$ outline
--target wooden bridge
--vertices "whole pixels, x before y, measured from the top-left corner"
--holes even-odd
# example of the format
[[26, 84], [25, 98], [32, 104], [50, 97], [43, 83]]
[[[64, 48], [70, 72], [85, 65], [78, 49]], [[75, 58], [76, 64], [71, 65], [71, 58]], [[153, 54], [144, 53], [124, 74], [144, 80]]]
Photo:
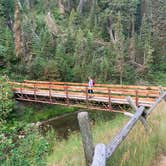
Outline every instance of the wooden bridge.
[[[126, 98], [131, 95], [132, 100], [135, 102], [136, 106], [140, 106], [151, 107], [152, 105], [160, 95], [160, 91], [159, 87], [153, 86], [146, 86], [124, 85], [100, 84], [95, 84], [94, 91], [94, 96], [90, 97], [88, 93], [88, 83], [81, 83], [61, 82], [57, 82], [35, 81], [26, 80], [22, 83], [14, 82], [10, 82], [16, 99], [20, 101], [25, 101], [41, 103], [52, 104], [56, 104], [79, 107], [80, 108], [94, 109], [99, 110], [110, 111], [114, 111], [117, 106], [124, 105], [129, 105]], [[166, 87], [162, 89], [166, 90]]]

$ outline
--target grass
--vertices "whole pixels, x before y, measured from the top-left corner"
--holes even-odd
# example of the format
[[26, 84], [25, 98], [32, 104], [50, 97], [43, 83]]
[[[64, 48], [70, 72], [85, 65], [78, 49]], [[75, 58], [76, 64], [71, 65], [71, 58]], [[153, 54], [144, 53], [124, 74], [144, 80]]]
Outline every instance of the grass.
[[[70, 136], [68, 140], [64, 140], [60, 142], [57, 141], [54, 147], [53, 152], [49, 157], [48, 155], [48, 165], [67, 166], [72, 166], [85, 165], [84, 158], [84, 153], [82, 145], [82, 140], [79, 133], [75, 133]], [[123, 123], [126, 122], [127, 118], [122, 116], [123, 115], [118, 115], [120, 116], [116, 116], [116, 118], [111, 120], [111, 122], [109, 121], [105, 122], [101, 120], [94, 126], [92, 126], [94, 142], [97, 143], [101, 141], [103, 142], [104, 141], [105, 143], [109, 141], [110, 137], [111, 136], [117, 132], [117, 128], [121, 127], [125, 124]], [[105, 134], [105, 133], [107, 133], [107, 138]]]
[[[107, 165], [122, 166], [150, 166], [159, 154], [166, 152], [166, 143], [165, 139], [166, 135], [166, 126], [165, 122], [166, 116], [165, 107], [165, 103], [163, 103], [158, 107], [157, 107], [151, 115], [148, 120], [151, 129], [147, 134], [143, 126], [139, 121], [128, 136], [126, 140], [121, 144], [119, 148], [114, 154], [111, 159], [107, 161]], [[72, 134], [68, 140], [64, 140], [61, 142], [57, 141], [54, 147], [52, 154], [48, 156], [48, 160], [47, 165], [51, 166], [52, 165], [57, 166], [55, 165], [62, 166], [76, 166], [80, 165], [84, 166], [85, 164], [84, 159], [84, 155], [81, 138], [78, 132], [77, 134]], [[112, 138], [113, 138], [129, 119], [120, 115], [121, 116], [116, 116], [116, 118], [112, 120], [105, 122], [101, 121], [96, 125], [92, 127], [93, 133], [94, 142], [95, 144], [99, 143], [103, 143], [108, 144]]]
[[162, 103], [164, 104], [162, 105], [155, 110], [149, 119], [151, 130], [149, 133], [146, 133], [142, 124], [138, 123], [129, 135], [129, 136], [118, 150], [110, 160], [107, 165], [112, 165], [117, 166], [121, 165], [126, 166], [132, 166], [130, 165], [138, 166], [142, 166], [142, 165], [146, 166], [150, 166], [153, 160], [161, 153], [165, 153], [166, 151], [166, 143], [165, 139], [166, 135], [166, 123], [165, 125], [166, 114], [165, 110], [166, 104]]

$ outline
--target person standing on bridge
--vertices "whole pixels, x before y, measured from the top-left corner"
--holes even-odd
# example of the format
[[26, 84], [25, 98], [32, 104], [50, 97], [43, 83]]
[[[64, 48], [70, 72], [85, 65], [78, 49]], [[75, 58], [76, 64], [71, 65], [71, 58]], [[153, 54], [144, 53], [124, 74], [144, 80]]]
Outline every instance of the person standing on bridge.
[[94, 81], [93, 80], [89, 75], [88, 80], [89, 80], [88, 85], [88, 93], [91, 95], [88, 97], [93, 97], [94, 95], [93, 96], [94, 92], [93, 89], [94, 85]]

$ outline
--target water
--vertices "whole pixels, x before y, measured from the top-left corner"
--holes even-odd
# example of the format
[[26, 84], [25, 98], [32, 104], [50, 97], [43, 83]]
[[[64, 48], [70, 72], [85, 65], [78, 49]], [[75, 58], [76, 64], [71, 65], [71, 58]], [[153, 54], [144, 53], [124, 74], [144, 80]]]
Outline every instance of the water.
[[[74, 132], [78, 132], [79, 131], [79, 127], [77, 117], [78, 112], [82, 112], [80, 111], [75, 111], [77, 112], [69, 113], [64, 113], [63, 115], [57, 116], [47, 120], [41, 121], [40, 120], [41, 123], [40, 128], [43, 134], [47, 132], [51, 128], [55, 130], [58, 139], [67, 139], [70, 134]], [[16, 113], [17, 118], [20, 117], [23, 119], [25, 118], [24, 115], [27, 116], [26, 119], [30, 119], [30, 122], [28, 123], [34, 123], [35, 118], [32, 118], [32, 116], [38, 116], [38, 114], [36, 113], [40, 112], [49, 111], [50, 108], [51, 110], [51, 106], [48, 106], [40, 104], [34, 104], [26, 102], [18, 102], [17, 105], [17, 115]], [[92, 110], [94, 111], [88, 111], [89, 113], [89, 117], [91, 125], [95, 125], [97, 123], [101, 121], [106, 121], [111, 120], [115, 118], [117, 114], [115, 113], [100, 111], [96, 111]], [[61, 111], [64, 109], [62, 108], [53, 106], [52, 110], [53, 109]], [[32, 114], [31, 112], [32, 110]]]
[[[77, 118], [77, 115], [79, 111], [73, 113], [69, 113], [64, 115], [49, 119], [50, 120], [43, 121], [41, 127], [44, 132], [50, 130], [48, 129], [52, 128], [56, 131], [58, 140], [59, 139], [67, 139], [70, 134], [74, 132], [78, 132], [79, 130], [79, 126]], [[115, 118], [116, 114], [114, 113], [107, 112], [95, 111], [87, 111], [89, 112], [89, 116], [91, 125], [95, 125], [97, 123], [95, 122], [104, 121], [110, 120], [114, 118]]]
[[63, 139], [67, 139], [70, 134], [72, 131], [76, 131], [79, 130], [79, 127], [77, 119], [77, 115], [78, 111], [77, 113], [75, 112], [76, 113], [71, 113], [60, 116], [53, 118], [50, 119], [42, 122], [42, 130], [47, 131], [48, 131], [48, 129], [52, 128], [56, 131], [57, 135], [58, 138], [60, 139], [65, 138]]

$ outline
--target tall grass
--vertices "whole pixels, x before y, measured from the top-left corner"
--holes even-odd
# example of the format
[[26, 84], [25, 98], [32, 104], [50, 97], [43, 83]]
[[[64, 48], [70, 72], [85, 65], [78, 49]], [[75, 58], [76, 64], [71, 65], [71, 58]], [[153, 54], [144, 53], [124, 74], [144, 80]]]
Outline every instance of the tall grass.
[[[165, 122], [166, 118], [166, 105], [163, 101], [154, 111], [149, 118], [148, 121], [150, 125], [150, 129], [148, 133], [145, 130], [142, 124], [139, 121], [128, 136], [126, 140], [121, 144], [119, 148], [114, 154], [111, 159], [107, 161], [107, 165], [120, 166], [150, 166], [153, 160], [155, 160], [160, 153], [166, 153], [166, 126]], [[84, 155], [81, 138], [79, 134], [73, 134], [69, 139], [61, 142], [57, 142], [54, 148], [53, 152], [48, 158], [48, 165], [69, 166], [84, 166], [85, 164], [84, 159]], [[103, 143], [107, 144], [113, 138], [129, 119], [124, 117], [120, 116], [113, 120], [105, 122], [101, 122], [92, 128], [94, 141], [96, 143]]]
[[121, 165], [126, 166], [150, 166], [153, 160], [161, 153], [165, 153], [166, 151], [166, 138], [165, 140], [166, 134], [166, 126], [165, 122], [166, 118], [166, 105], [163, 101], [154, 111], [148, 120], [149, 121], [151, 130], [147, 133], [142, 125], [143, 124], [138, 123], [132, 131], [127, 138], [114, 155], [108, 162], [107, 165], [112, 165], [117, 166]]
[[[57, 141], [54, 147], [53, 153], [49, 156], [48, 157], [48, 165], [51, 166], [51, 165], [58, 166], [83, 166], [85, 165], [84, 152], [82, 144], [82, 139], [79, 133], [75, 133], [70, 136], [68, 140], [64, 140], [60, 142]], [[116, 116], [116, 118], [110, 121], [105, 122], [101, 120], [94, 126], [92, 126], [94, 142], [97, 143], [101, 141], [107, 143], [111, 137], [117, 133], [119, 127], [122, 127], [127, 120], [127, 118], [122, 116], [123, 115], [118, 115], [120, 116]]]

